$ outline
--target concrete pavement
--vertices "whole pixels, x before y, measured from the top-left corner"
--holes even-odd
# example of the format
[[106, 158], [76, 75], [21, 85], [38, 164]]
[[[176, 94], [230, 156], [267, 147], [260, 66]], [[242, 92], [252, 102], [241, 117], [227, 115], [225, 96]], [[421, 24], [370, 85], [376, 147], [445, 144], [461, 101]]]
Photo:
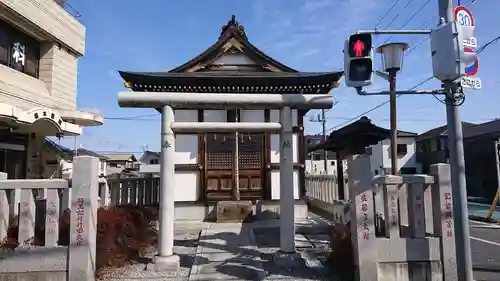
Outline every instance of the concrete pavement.
[[490, 224], [470, 221], [470, 232], [474, 277], [476, 281], [496, 281], [500, 280], [500, 225], [496, 224]]

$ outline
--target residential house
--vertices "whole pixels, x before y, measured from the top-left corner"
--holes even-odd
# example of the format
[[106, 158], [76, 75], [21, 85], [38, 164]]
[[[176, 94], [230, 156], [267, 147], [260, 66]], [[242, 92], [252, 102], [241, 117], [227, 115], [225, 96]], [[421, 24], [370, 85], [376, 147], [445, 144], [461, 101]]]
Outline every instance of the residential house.
[[[323, 136], [319, 135], [304, 135], [306, 145], [305, 150], [306, 148], [305, 169], [306, 173], [311, 174], [325, 174], [325, 154], [323, 150], [319, 150], [308, 152], [309, 148], [317, 145], [323, 141]], [[337, 166], [336, 153], [332, 151], [327, 151], [326, 156], [327, 161], [326, 162], [327, 167], [326, 174], [335, 175], [337, 174]]]
[[57, 178], [72, 179], [72, 165], [73, 157], [78, 156], [91, 156], [99, 159], [99, 163], [98, 165], [100, 181], [103, 182], [107, 173], [107, 164], [108, 158], [102, 155], [87, 149], [80, 148], [77, 150], [72, 150], [54, 142], [49, 139], [45, 139], [45, 149], [41, 158], [44, 162], [43, 163], [44, 167], [40, 168], [44, 170], [43, 178]]
[[494, 197], [498, 187], [498, 177], [496, 157], [498, 150], [495, 146], [495, 142], [499, 140], [500, 136], [500, 120], [492, 121], [467, 127], [463, 132], [464, 140], [465, 168], [468, 196], [489, 198], [491, 199]]
[[[444, 125], [425, 132], [419, 135], [416, 140], [417, 144], [417, 149], [416, 153], [417, 157], [417, 161], [422, 165], [422, 173], [428, 174], [430, 165], [438, 163], [448, 163], [449, 161], [448, 143], [447, 132], [447, 125]], [[466, 122], [462, 122], [462, 128], [464, 132], [467, 131], [467, 128], [477, 125], [470, 123]]]
[[136, 158], [133, 154], [103, 154], [103, 156], [107, 158], [107, 176], [117, 175], [124, 176], [137, 176], [137, 173], [139, 170], [140, 165]]
[[63, 3], [50, 0], [41, 1], [31, 0], [18, 1], [0, 0], [0, 171], [7, 173], [9, 178], [41, 178], [47, 176], [43, 158], [47, 136], [76, 136], [82, 134], [82, 126], [97, 126], [103, 124], [103, 117], [90, 112], [84, 112], [77, 109], [77, 76], [78, 58], [85, 54], [85, 28], [76, 18], [66, 11]]
[[[403, 174], [415, 174], [421, 172], [421, 165], [417, 162], [415, 153], [416, 149], [416, 141], [417, 133], [402, 131], [398, 130], [397, 156], [398, 158], [398, 173]], [[386, 139], [375, 144], [368, 147], [371, 154], [370, 158], [372, 173], [373, 175], [391, 174], [391, 152], [390, 139]]]
[[142, 156], [141, 156], [139, 160], [140, 164], [139, 173], [142, 174], [155, 175], [159, 175], [160, 169], [160, 160], [161, 156], [159, 152], [147, 151], [146, 150]]

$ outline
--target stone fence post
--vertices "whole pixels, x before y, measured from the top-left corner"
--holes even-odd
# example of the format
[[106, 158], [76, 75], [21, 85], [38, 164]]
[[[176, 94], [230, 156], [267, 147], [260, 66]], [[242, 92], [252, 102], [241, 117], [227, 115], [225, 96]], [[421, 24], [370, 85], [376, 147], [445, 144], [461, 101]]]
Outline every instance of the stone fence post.
[[70, 239], [70, 244], [68, 248], [68, 266], [69, 280], [74, 281], [91, 281], [95, 280], [96, 244], [96, 238], [98, 199], [99, 172], [98, 165], [99, 159], [94, 157], [86, 156], [76, 156], [73, 162], [73, 173], [71, 199], [71, 216]]
[[372, 176], [370, 166], [370, 159], [369, 155], [353, 155], [348, 157], [348, 164], [349, 196], [352, 208], [349, 213], [351, 217], [351, 240], [353, 244], [354, 261], [357, 266], [356, 278], [361, 281], [368, 281], [377, 280], [377, 243], [375, 235], [375, 218], [374, 201], [372, 187]]
[[441, 237], [440, 242], [442, 257], [442, 262], [444, 278], [446, 280], [458, 280], [456, 264], [456, 247], [454, 233], [453, 208], [450, 167], [449, 164], [435, 164], [430, 166], [430, 174], [435, 177], [434, 184], [431, 191], [432, 195], [433, 227], [433, 231], [435, 235]]

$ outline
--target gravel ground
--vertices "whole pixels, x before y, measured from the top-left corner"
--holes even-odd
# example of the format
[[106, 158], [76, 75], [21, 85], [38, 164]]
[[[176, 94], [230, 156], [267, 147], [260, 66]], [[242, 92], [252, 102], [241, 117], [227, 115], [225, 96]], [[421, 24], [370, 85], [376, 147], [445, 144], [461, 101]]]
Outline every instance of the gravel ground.
[[175, 235], [174, 250], [175, 254], [179, 255], [181, 268], [179, 272], [154, 272], [154, 264], [139, 263], [115, 269], [106, 269], [102, 272], [104, 273], [102, 280], [111, 281], [130, 281], [134, 280], [163, 281], [184, 281], [188, 279], [198, 243], [199, 235], [199, 230], [185, 230], [183, 231], [176, 231]]

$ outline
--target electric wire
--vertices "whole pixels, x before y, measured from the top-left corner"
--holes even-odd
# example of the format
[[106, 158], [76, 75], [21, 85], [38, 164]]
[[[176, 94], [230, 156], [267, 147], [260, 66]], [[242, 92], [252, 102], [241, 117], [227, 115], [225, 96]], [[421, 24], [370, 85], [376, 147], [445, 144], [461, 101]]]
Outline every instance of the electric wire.
[[392, 10], [400, 0], [395, 0], [397, 1], [394, 1], [390, 8], [386, 11], [386, 12], [379, 20], [375, 25], [374, 29], [377, 29], [379, 25], [387, 16]]
[[[396, 14], [394, 18], [382, 29], [385, 29], [389, 27], [401, 14], [402, 13], [400, 10], [400, 12]], [[408, 6], [415, 0], [409, 0], [406, 4], [402, 9], [402, 11], [406, 10], [407, 7], [408, 9]]]
[[[372, 112], [381, 107], [389, 103], [389, 99], [388, 101], [383, 102], [356, 116], [347, 121], [340, 124], [332, 127], [325, 132], [329, 132], [337, 128], [350, 123], [362, 117], [367, 114]], [[421, 46], [424, 42], [430, 38], [428, 35], [427, 37], [414, 47], [409, 49], [405, 54], [406, 57], [408, 55]], [[408, 91], [414, 90], [415, 89], [431, 80], [434, 77], [429, 77], [411, 88]], [[438, 16], [434, 16], [423, 25], [418, 28], [419, 29], [425, 28], [431, 24]], [[484, 45], [486, 46], [481, 47], [480, 49], [485, 47], [492, 44], [500, 39], [500, 35], [499, 37], [492, 40], [494, 42], [489, 42]], [[471, 1], [463, 6], [467, 7], [476, 2], [476, 0], [471, 0]], [[441, 102], [445, 102], [438, 98], [437, 96], [433, 95], [436, 98]], [[397, 95], [396, 98], [397, 98], [402, 95]], [[479, 49], [477, 53], [479, 54]]]
[[[401, 25], [399, 29], [402, 29], [414, 18], [429, 4], [431, 0], [428, 0], [422, 4], [417, 11]], [[383, 44], [385, 44], [389, 42], [393, 37], [394, 36], [390, 36], [387, 40], [385, 40]]]

